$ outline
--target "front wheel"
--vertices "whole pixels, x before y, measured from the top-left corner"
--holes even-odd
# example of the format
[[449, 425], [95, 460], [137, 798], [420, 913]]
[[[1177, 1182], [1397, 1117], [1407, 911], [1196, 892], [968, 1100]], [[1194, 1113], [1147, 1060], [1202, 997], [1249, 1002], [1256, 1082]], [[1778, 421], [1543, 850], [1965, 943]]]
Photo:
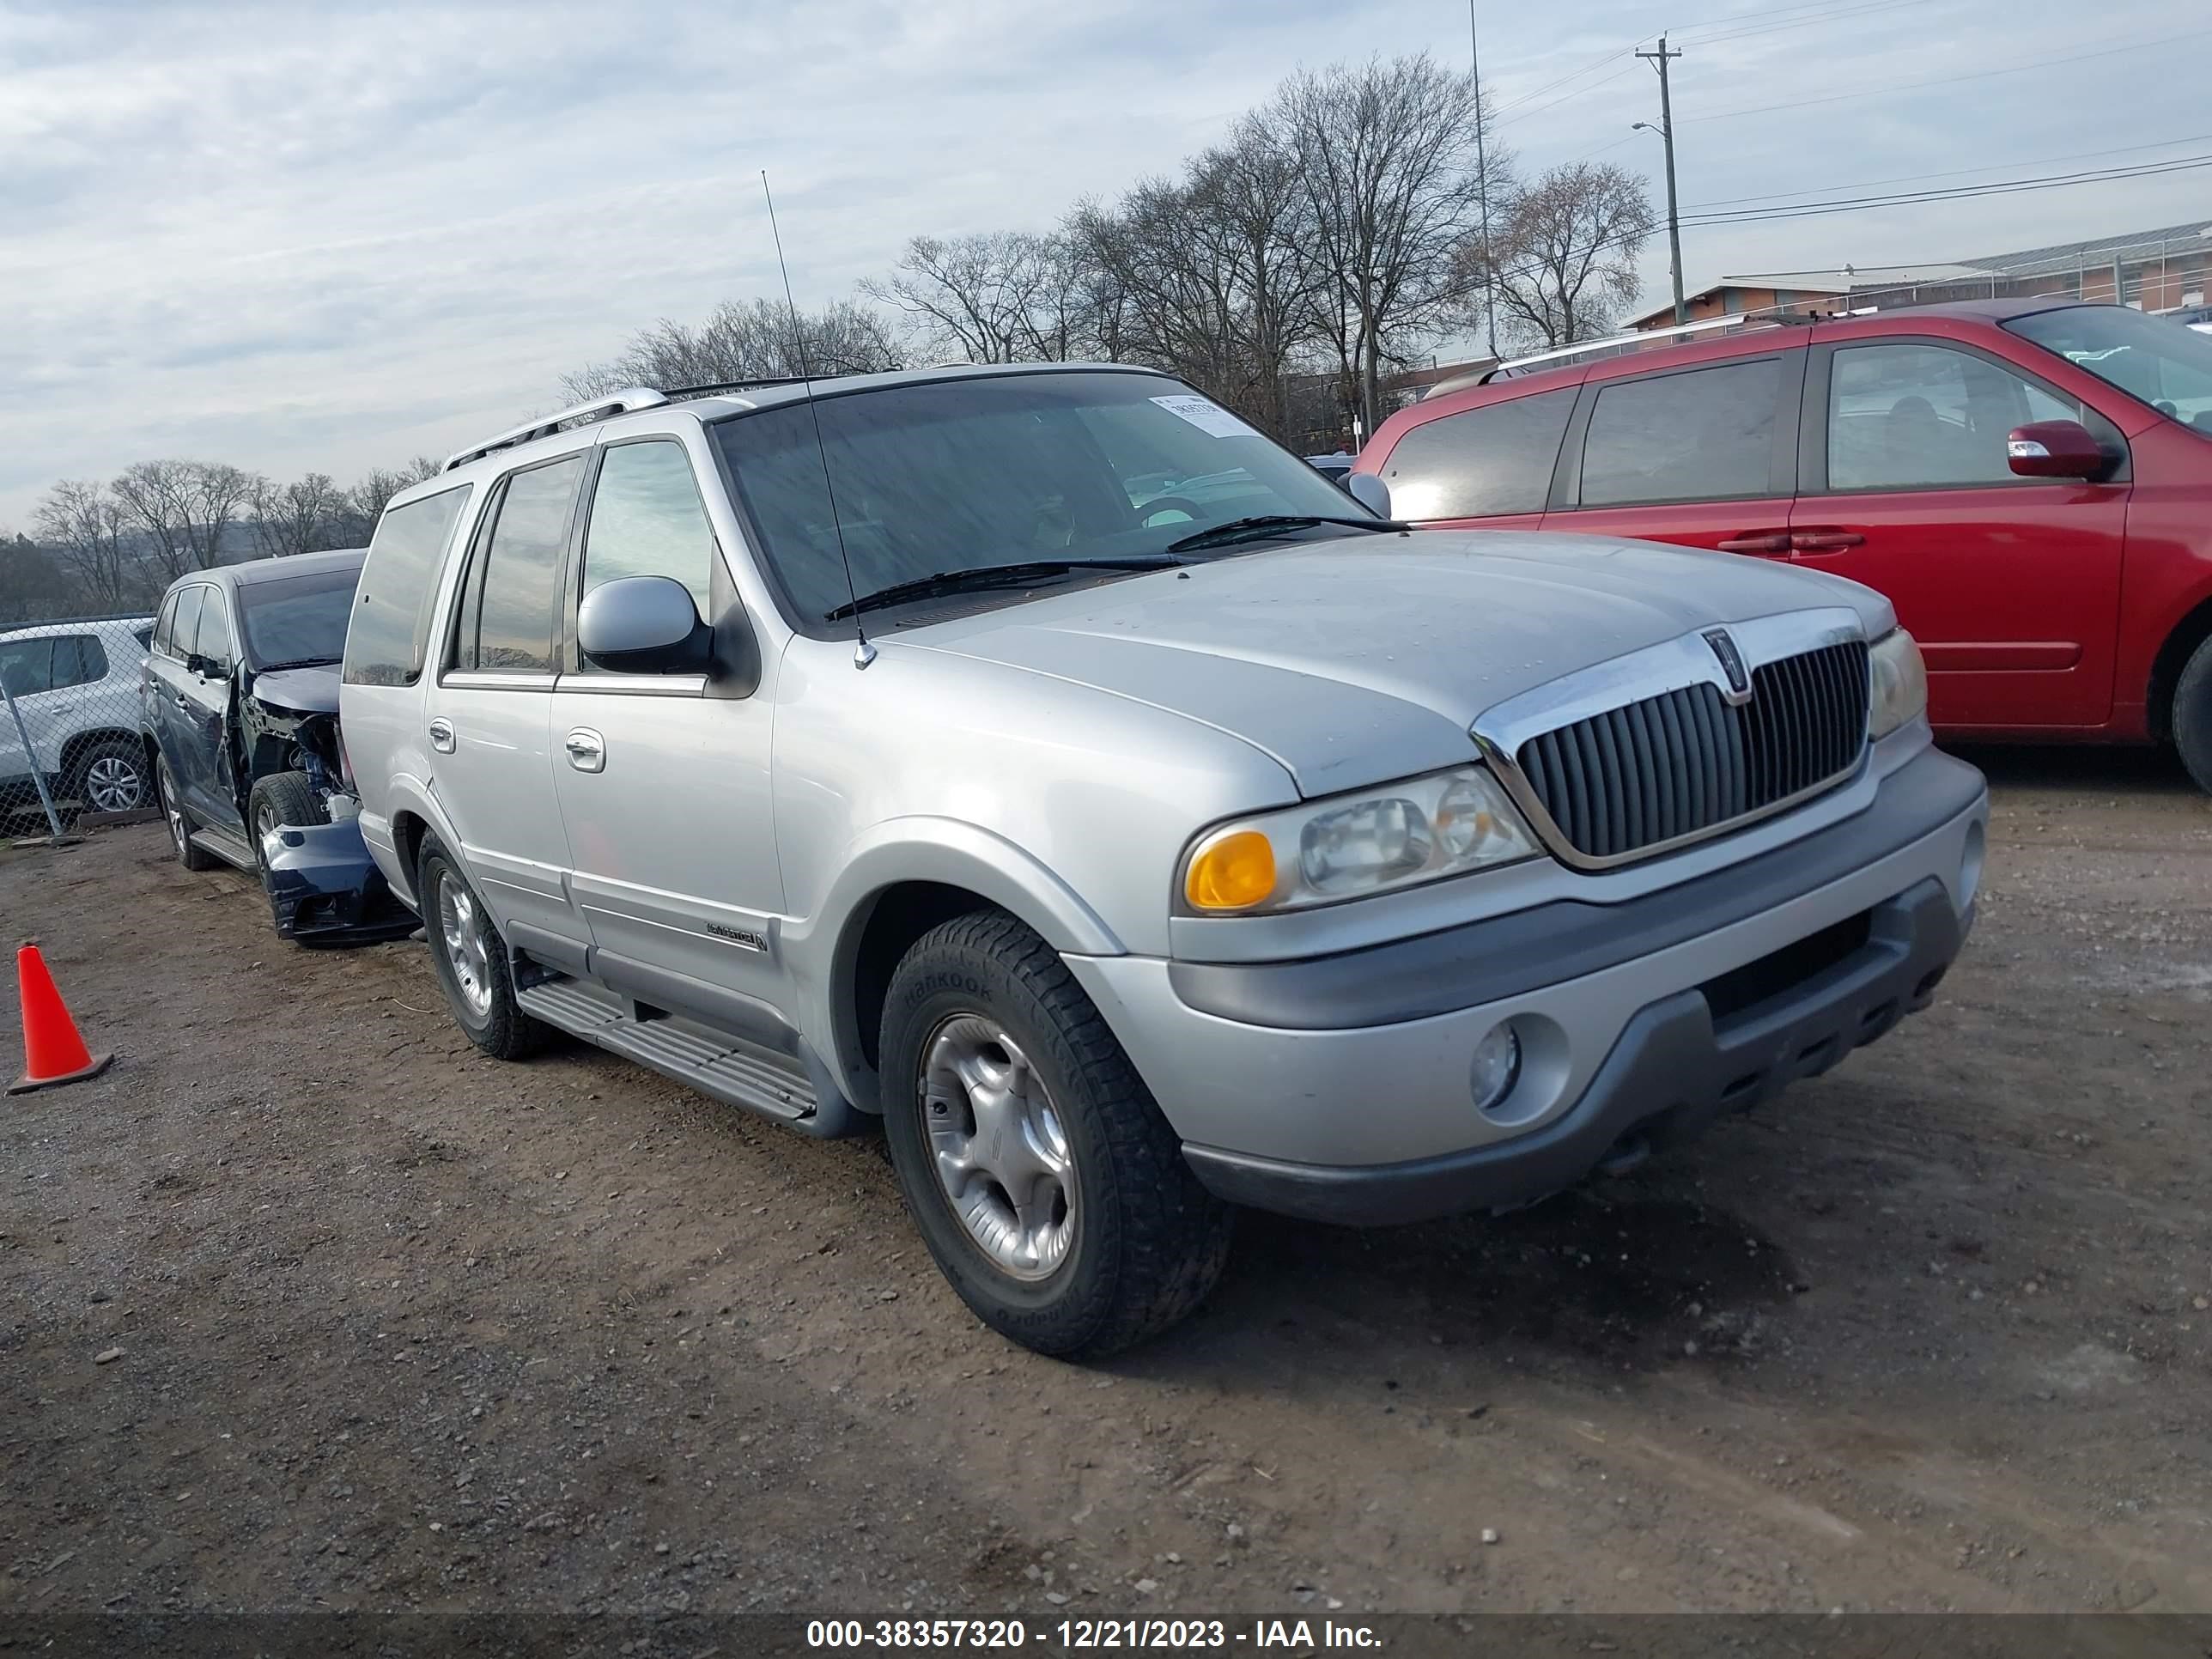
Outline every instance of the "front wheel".
[[277, 829], [287, 826], [325, 824], [330, 821], [327, 807], [302, 773], [286, 771], [267, 775], [254, 782], [248, 798], [248, 818], [257, 863], [266, 875], [266, 841]]
[[515, 1000], [505, 945], [483, 905], [449, 854], [434, 836], [425, 839], [418, 859], [416, 890], [435, 972], [455, 1018], [477, 1048], [499, 1060], [521, 1060], [541, 1050], [550, 1038], [550, 1028], [521, 1011]]
[[893, 974], [883, 1018], [881, 1072], [886, 1140], [906, 1203], [935, 1261], [965, 1303], [992, 1329], [1039, 1352], [1069, 1357], [1105, 1355], [1155, 1335], [1186, 1316], [1214, 1285], [1227, 1259], [1233, 1214], [1190, 1173], [1176, 1138], [1109, 1029], [1055, 952], [1015, 918], [987, 910], [947, 921], [915, 944]]
[[2199, 787], [2212, 793], [2212, 637], [2199, 644], [2187, 661], [2176, 684], [2171, 722], [2173, 740], [2186, 769]]

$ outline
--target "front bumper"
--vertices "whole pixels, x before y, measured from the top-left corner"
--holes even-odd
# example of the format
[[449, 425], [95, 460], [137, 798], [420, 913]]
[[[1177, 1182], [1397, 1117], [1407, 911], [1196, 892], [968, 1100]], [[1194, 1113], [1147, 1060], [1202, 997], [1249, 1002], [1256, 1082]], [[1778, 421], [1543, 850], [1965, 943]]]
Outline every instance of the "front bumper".
[[415, 915], [398, 903], [370, 855], [356, 818], [325, 824], [283, 827], [270, 838], [280, 844], [265, 855], [264, 883], [278, 934], [304, 945], [362, 945], [404, 938], [420, 925]]
[[[1978, 773], [1930, 749], [1885, 779], [1867, 811], [1739, 865], [1617, 903], [1556, 902], [1336, 957], [1260, 964], [1173, 964], [1138, 957], [1069, 957], [1070, 964], [1121, 1036], [1208, 1187], [1235, 1202], [1330, 1221], [1377, 1224], [1525, 1203], [1702, 1129], [1723, 1110], [1749, 1108], [1794, 1079], [1819, 1073], [1926, 1003], [1969, 929], [1988, 806]], [[1468, 1071], [1477, 1045], [1508, 1020], [1522, 1040], [1522, 1074], [1503, 1101], [1478, 1111]]]

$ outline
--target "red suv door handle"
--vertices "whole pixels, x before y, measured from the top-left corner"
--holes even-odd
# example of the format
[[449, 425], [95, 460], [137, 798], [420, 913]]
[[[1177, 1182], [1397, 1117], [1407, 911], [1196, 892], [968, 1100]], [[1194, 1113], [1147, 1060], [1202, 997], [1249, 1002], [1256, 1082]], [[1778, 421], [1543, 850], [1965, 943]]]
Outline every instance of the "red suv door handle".
[[1785, 532], [1761, 532], [1741, 535], [1719, 541], [1716, 545], [1719, 550], [1740, 553], [1780, 553], [1790, 550], [1793, 538]]
[[1822, 552], [1835, 551], [1862, 544], [1865, 539], [1863, 534], [1846, 531], [1795, 532], [1789, 538], [1792, 547], [1798, 552]]

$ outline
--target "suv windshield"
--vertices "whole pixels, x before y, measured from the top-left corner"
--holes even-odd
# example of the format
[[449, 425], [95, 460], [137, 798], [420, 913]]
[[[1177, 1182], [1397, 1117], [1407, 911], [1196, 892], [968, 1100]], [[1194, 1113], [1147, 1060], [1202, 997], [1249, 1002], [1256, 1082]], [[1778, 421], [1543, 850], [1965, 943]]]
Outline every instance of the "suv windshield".
[[243, 583], [237, 587], [247, 660], [257, 669], [337, 662], [343, 655], [351, 603], [360, 574], [357, 568]]
[[2099, 305], [2070, 307], [2014, 319], [2005, 327], [2150, 405], [2169, 416], [2212, 435], [2212, 337], [2164, 318], [2153, 317], [2124, 307]]
[[[1021, 374], [911, 384], [789, 404], [728, 419], [712, 428], [774, 572], [803, 618], [817, 622], [850, 601], [904, 583], [988, 567], [1063, 562], [1078, 577], [1090, 562], [1166, 555], [1170, 544], [1212, 526], [1269, 514], [1305, 520], [1372, 516], [1311, 468], [1223, 409], [1174, 382], [1145, 374], [1080, 372]], [[852, 568], [849, 593], [838, 530]]]

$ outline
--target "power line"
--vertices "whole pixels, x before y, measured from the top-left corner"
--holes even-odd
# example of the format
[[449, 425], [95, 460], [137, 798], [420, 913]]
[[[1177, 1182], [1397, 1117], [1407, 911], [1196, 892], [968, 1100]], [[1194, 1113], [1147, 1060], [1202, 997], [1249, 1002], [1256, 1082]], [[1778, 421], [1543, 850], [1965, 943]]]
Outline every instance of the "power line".
[[2069, 65], [2089, 59], [2212, 35], [2212, 29], [2198, 29], [2164, 37], [2115, 46], [2092, 52], [2076, 52], [1979, 71], [1863, 88], [1820, 97], [1800, 99], [1781, 103], [1726, 111], [1690, 118], [1692, 122], [1710, 122], [1803, 108], [1928, 87], [1951, 85], [2063, 64]]
[[[2148, 163], [2132, 170], [2110, 169], [2036, 179], [2005, 182], [1935, 193], [1929, 199], [1966, 199], [1979, 196], [2017, 193], [2191, 170], [2212, 166], [2212, 155], [2166, 162]], [[1698, 222], [1710, 227], [1863, 210], [1888, 206], [1917, 205], [1921, 198], [1875, 198], [1765, 210], [1754, 210], [1735, 216], [1714, 215]], [[1562, 258], [1569, 263], [1619, 246], [1644, 240], [1649, 231], [1620, 234], [1565, 253]], [[1498, 272], [1501, 278], [1538, 274], [1552, 261]]]
[[1886, 207], [1912, 206], [1933, 203], [2026, 192], [2094, 183], [2107, 183], [2159, 176], [2212, 166], [2212, 154], [2022, 180], [1998, 181], [1923, 191], [1900, 192], [1769, 208], [1684, 215], [1685, 222], [1706, 226], [1769, 222]]
[[2009, 163], [1990, 163], [1914, 175], [1895, 176], [1875, 180], [1827, 183], [1796, 191], [1692, 204], [1684, 211], [1690, 212], [1749, 204], [1777, 202], [1813, 194], [1821, 189], [1869, 189], [1885, 185], [1911, 183], [1979, 173], [1991, 167], [2036, 167], [2212, 141], [2212, 134], [2185, 137], [2148, 143], [2024, 160]]

